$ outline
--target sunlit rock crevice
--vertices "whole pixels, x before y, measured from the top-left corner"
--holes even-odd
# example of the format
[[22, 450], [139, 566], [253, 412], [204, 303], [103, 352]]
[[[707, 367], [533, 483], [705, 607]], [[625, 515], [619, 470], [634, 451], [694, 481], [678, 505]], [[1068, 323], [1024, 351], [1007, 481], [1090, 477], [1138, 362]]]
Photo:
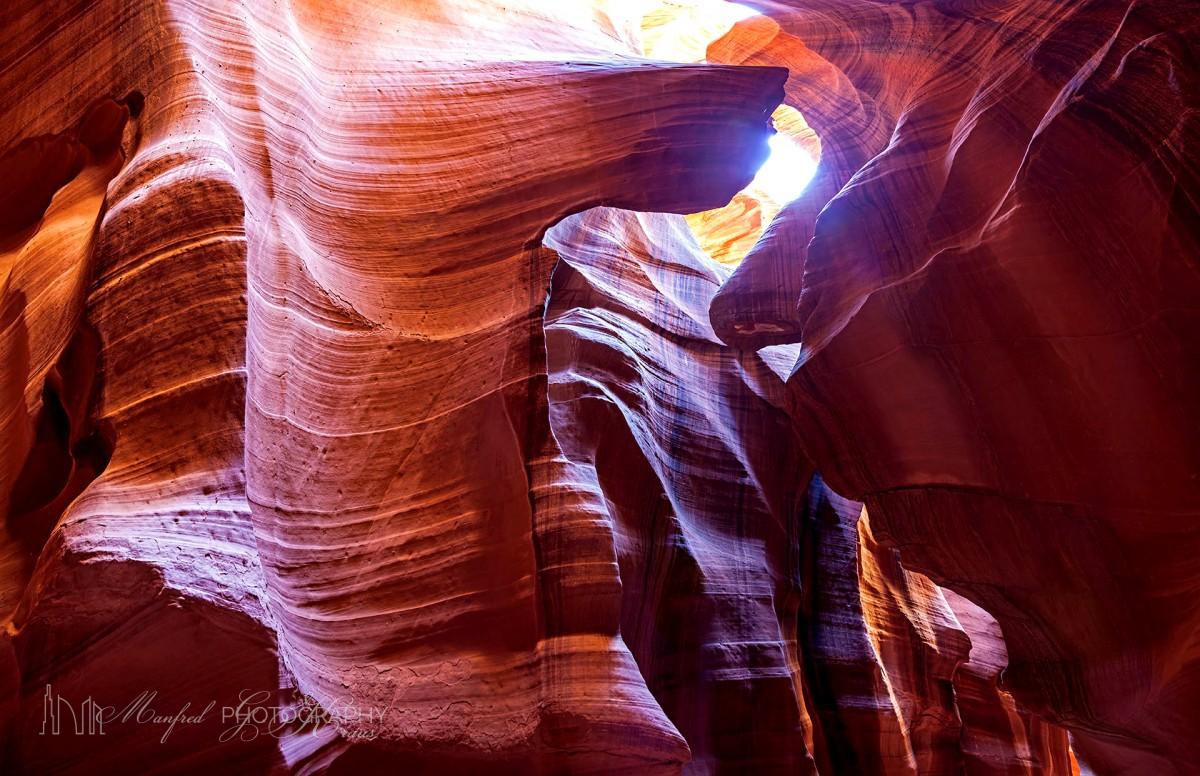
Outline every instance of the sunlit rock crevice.
[[0, 11], [0, 245], [0, 723], [0, 773], [868, 774], [1178, 776], [1200, 773], [1198, 340], [1197, 5], [1193, 2], [934, 1], [492, 0], [14, 0]]

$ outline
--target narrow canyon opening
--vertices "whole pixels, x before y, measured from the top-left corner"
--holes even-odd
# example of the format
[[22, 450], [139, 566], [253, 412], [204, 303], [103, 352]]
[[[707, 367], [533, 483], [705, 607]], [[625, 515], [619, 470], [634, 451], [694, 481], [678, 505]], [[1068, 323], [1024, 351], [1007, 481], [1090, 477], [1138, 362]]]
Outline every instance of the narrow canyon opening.
[[[727, 267], [736, 267], [746, 256], [781, 209], [802, 195], [816, 174], [821, 154], [820, 139], [798, 108], [785, 102], [774, 110], [771, 117], [775, 132], [769, 141], [769, 153], [752, 180], [723, 207], [687, 215], [686, 222], [703, 251], [717, 263]], [[675, 62], [722, 64], [710, 58], [710, 45], [729, 33], [735, 25], [766, 19], [756, 9], [723, 0], [648, 0], [641, 18], [641, 49], [650, 58]]]
[[1196, 776], [1200, 771], [1200, 484], [1199, 413], [1200, 185], [1200, 17], [1182, 0], [288, 0], [8, 0], [0, 41], [0, 233], [0, 773], [479, 774], [882, 776]]

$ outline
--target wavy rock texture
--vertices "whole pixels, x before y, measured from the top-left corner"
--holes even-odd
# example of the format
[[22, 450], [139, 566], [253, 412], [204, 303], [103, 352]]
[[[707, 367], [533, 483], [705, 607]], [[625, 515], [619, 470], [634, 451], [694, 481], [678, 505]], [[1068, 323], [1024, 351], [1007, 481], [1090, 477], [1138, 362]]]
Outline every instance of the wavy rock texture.
[[[822, 138], [822, 176], [841, 188], [814, 219], [805, 199], [783, 212], [719, 294], [712, 307], [714, 329], [726, 340], [747, 347], [783, 341], [803, 342], [804, 352], [790, 381], [801, 436], [834, 489], [866, 500], [875, 537], [899, 549], [906, 565], [963, 594], [997, 619], [1008, 647], [1003, 685], [1020, 702], [1072, 730], [1074, 749], [1099, 773], [1195, 773], [1200, 764], [1200, 666], [1197, 648], [1197, 510], [1196, 385], [1196, 180], [1196, 4], [1061, 3], [1041, 14], [1009, 2], [878, 7], [811, 3], [721, 41], [721, 60], [766, 64], [802, 48], [830, 65], [829, 87], [852, 84], [864, 119], [854, 132], [840, 131], [819, 108], [804, 114]], [[788, 97], [810, 86], [792, 71]], [[918, 56], [933, 49], [953, 56]]]
[[[696, 2], [640, 2], [19, 0], [0, 10], [0, 109], [0, 434], [3, 773], [442, 773], [1066, 774], [1078, 771], [1071, 748], [1094, 774], [1198, 773], [1196, 402], [1197, 256], [1196, 5], [1186, 2], [915, 2], [796, 0], [734, 23], [688, 27]], [[721, 219], [712, 244], [754, 246], [736, 270], [711, 261], [683, 216], [726, 206], [765, 157], [769, 118], [782, 99], [819, 135], [820, 169], [809, 189], [768, 224]], [[103, 736], [46, 733], [47, 695], [111, 706]], [[221, 712], [249, 702], [284, 718], [242, 726]], [[120, 715], [143, 692], [158, 716], [190, 708], [184, 721]], [[645, 56], [676, 34], [681, 65]], [[315, 730], [296, 716], [317, 704], [326, 723]]]

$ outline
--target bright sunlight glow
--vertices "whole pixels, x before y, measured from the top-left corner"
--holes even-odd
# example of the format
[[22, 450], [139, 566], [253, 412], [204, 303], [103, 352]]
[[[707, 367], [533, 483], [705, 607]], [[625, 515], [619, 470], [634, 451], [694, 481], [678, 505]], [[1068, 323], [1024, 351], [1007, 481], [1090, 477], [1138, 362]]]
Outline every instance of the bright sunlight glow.
[[[820, 155], [820, 139], [794, 107], [783, 103], [771, 114], [776, 133], [769, 140], [769, 155], [757, 171], [753, 180], [724, 207], [684, 216], [702, 249], [718, 263], [733, 267], [742, 260], [778, 212], [787, 204], [800, 196], [816, 174]], [[641, 9], [640, 48], [649, 58], [679, 62], [708, 62], [708, 47], [733, 31], [739, 23], [761, 15], [755, 9], [725, 0], [623, 0]]]
[[[710, 42], [726, 34], [738, 22], [760, 15], [758, 11], [747, 6], [723, 0], [649, 0], [643, 19], [643, 44], [646, 54], [655, 58], [676, 61], [705, 61], [706, 49]], [[765, 195], [778, 207], [797, 198], [815, 174], [817, 163], [810, 151], [791, 137], [784, 127], [778, 126], [778, 132], [769, 140], [770, 154], [747, 189]]]
[[770, 154], [759, 170], [748, 188], [758, 189], [780, 205], [795, 199], [800, 195], [816, 173], [817, 162], [810, 153], [791, 138], [781, 133], [777, 133], [769, 139]]

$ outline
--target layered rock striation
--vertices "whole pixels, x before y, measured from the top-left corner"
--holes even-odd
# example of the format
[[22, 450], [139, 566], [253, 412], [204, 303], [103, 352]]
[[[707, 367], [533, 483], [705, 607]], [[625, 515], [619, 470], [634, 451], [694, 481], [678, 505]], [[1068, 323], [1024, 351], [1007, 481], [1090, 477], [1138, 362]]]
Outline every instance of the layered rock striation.
[[[1189, 774], [1198, 772], [1196, 448], [1196, 6], [1189, 2], [763, 2], [681, 43], [688, 65], [649, 54], [700, 2], [101, 0], [17, 1], [0, 10], [0, 127], [0, 508], [0, 721], [3, 773], [85, 772], [767, 774]], [[821, 159], [814, 182], [790, 205], [745, 198], [781, 102]], [[85, 698], [104, 731], [73, 729]], [[736, 268], [713, 261], [712, 252], [753, 248]]]

